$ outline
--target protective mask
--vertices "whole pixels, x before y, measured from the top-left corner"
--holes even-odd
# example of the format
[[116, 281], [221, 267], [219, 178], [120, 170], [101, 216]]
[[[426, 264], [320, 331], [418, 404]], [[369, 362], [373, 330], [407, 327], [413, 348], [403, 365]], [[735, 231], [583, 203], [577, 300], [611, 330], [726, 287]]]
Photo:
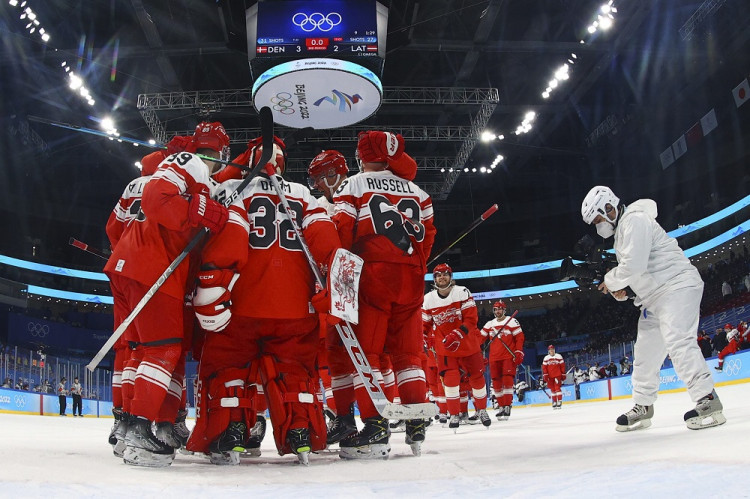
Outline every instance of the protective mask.
[[604, 221], [606, 222], [601, 222], [595, 225], [597, 234], [606, 239], [614, 235], [615, 229], [612, 223]]

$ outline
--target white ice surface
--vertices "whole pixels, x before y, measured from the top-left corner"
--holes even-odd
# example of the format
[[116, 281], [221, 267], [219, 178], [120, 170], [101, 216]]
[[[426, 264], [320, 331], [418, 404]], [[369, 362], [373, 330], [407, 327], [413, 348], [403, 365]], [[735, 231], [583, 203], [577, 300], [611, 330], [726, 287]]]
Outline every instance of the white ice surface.
[[299, 466], [294, 456], [277, 456], [270, 431], [263, 443], [261, 458], [245, 458], [239, 467], [215, 467], [202, 457], [178, 455], [169, 469], [145, 469], [128, 466], [114, 456], [106, 440], [113, 419], [29, 416], [0, 414], [0, 497], [120, 497], [137, 498], [240, 497], [418, 497], [426, 499], [493, 493], [495, 497], [746, 497], [750, 496], [750, 383], [718, 388], [728, 422], [723, 426], [696, 431], [688, 430], [683, 422], [683, 413], [694, 406], [685, 392], [659, 395], [651, 429], [619, 434], [614, 429], [615, 417], [633, 407], [630, 400], [565, 404], [559, 412], [546, 407], [515, 408], [509, 422], [494, 422], [488, 430], [480, 425], [460, 427], [457, 433], [435, 424], [429, 427], [421, 458], [413, 457], [402, 432], [391, 435], [392, 452], [388, 461], [343, 461], [331, 450], [311, 457], [309, 467]]

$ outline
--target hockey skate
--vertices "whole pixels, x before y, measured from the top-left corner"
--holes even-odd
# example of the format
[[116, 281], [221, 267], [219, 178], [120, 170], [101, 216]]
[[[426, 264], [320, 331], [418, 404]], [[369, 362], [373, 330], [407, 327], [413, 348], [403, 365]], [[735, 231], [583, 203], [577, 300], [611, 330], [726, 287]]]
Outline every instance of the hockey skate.
[[450, 420], [449, 424], [448, 422], [448, 427], [453, 430], [455, 434], [460, 424], [460, 420], [459, 415], [451, 415]]
[[414, 456], [421, 456], [421, 446], [423, 441], [425, 440], [427, 423], [424, 420], [417, 419], [413, 420], [409, 420], [405, 422], [405, 442], [410, 446]]
[[440, 424], [444, 427], [448, 422], [448, 418], [447, 414], [441, 413], [442, 414], [438, 414], [438, 420]]
[[511, 406], [501, 406], [499, 411], [496, 413], [496, 417], [498, 421], [504, 421], [508, 420], [510, 413]]
[[475, 413], [471, 416], [466, 419], [466, 423], [472, 425], [478, 424], [481, 422], [479, 416], [479, 411], [475, 411]]
[[722, 414], [723, 406], [714, 389], [710, 394], [698, 400], [695, 408], [685, 413], [684, 418], [686, 424], [689, 429], [696, 430], [717, 426], [726, 423], [726, 417]]
[[211, 455], [210, 460], [212, 464], [221, 465], [238, 465], [240, 461], [239, 459], [240, 453], [245, 451], [245, 435], [247, 428], [244, 422], [232, 421], [227, 428], [210, 446]]
[[245, 446], [245, 451], [241, 453], [243, 456], [254, 457], [260, 457], [261, 453], [260, 446], [265, 435], [267, 426], [265, 417], [262, 415], [257, 415], [256, 422], [252, 429], [250, 431], [250, 435]]
[[364, 420], [364, 427], [357, 433], [341, 440], [339, 444], [340, 448], [340, 457], [346, 459], [387, 459], [390, 451], [389, 438], [390, 432], [388, 420], [381, 417], [372, 417]]
[[562, 406], [562, 402], [560, 399], [559, 401], [553, 402], [553, 409], [558, 410], [560, 410]]
[[652, 425], [651, 420], [654, 414], [653, 405], [645, 406], [637, 404], [631, 410], [624, 414], [619, 416], [616, 421], [616, 430], [619, 432], [625, 432], [648, 428]]
[[469, 419], [468, 412], [462, 412], [460, 413], [459, 414], [459, 423], [462, 425], [471, 424], [470, 422], [469, 424]]
[[126, 446], [123, 456], [124, 463], [136, 466], [151, 467], [165, 467], [170, 465], [174, 459], [174, 449], [160, 440], [152, 433], [151, 426], [151, 421], [141, 417], [135, 417], [129, 422], [126, 436], [125, 437]]
[[[185, 419], [187, 415], [187, 411], [180, 411], [174, 423], [166, 421], [157, 423], [155, 435], [158, 439], [172, 447], [178, 449], [182, 452], [189, 438], [190, 432], [185, 424]], [[182, 453], [192, 454], [188, 450]]]
[[113, 448], [113, 453], [116, 457], [121, 458], [123, 457], [127, 445], [125, 440], [131, 417], [128, 413], [121, 411], [120, 416], [119, 425], [116, 420], [113, 436], [115, 441]]
[[331, 422], [330, 426], [328, 428], [327, 439], [326, 441], [328, 446], [339, 442], [344, 439], [357, 433], [357, 429], [355, 419], [353, 414], [345, 414], [347, 415], [336, 416]]
[[309, 466], [309, 457], [311, 450], [311, 443], [309, 431], [307, 428], [297, 428], [295, 429], [290, 429], [287, 434], [286, 441], [295, 455], [297, 455], [298, 461], [301, 465]]
[[405, 430], [405, 420], [395, 420], [389, 424], [390, 431], [393, 433], [397, 433], [404, 432]]
[[719, 372], [723, 372], [723, 366], [719, 365], [719, 366], [714, 367], [715, 370]]
[[487, 409], [480, 409], [477, 413], [478, 418], [481, 423], [488, 429], [491, 424], [491, 419], [489, 415], [486, 410]]
[[113, 446], [113, 451], [117, 457], [122, 457], [122, 451], [119, 456], [114, 450], [115, 447], [118, 441], [115, 435], [119, 426], [121, 422], [122, 416], [122, 409], [117, 407], [113, 407], [112, 411], [114, 418], [114, 423], [110, 433], [108, 439], [109, 444]]

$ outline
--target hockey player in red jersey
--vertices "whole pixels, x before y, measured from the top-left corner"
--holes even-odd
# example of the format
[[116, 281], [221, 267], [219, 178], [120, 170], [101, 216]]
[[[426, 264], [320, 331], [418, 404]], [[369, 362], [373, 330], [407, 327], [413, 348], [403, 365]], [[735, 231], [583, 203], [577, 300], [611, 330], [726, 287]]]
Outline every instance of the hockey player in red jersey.
[[[433, 209], [430, 196], [411, 181], [416, 174], [416, 163], [404, 150], [404, 141], [400, 135], [379, 131], [360, 132], [357, 149], [361, 173], [344, 181], [334, 195], [335, 209], [334, 218], [343, 246], [365, 260], [360, 280], [359, 323], [354, 330], [375, 375], [382, 386], [380, 356], [385, 350], [390, 354], [401, 403], [424, 403], [426, 398], [426, 385], [420, 357], [423, 344], [419, 311], [421, 305], [427, 257], [434, 241]], [[390, 450], [388, 420], [378, 414], [362, 381], [355, 377], [355, 395], [364, 426], [360, 432], [339, 442], [340, 455], [345, 458], [387, 458]], [[425, 436], [425, 423], [422, 419], [406, 421], [406, 440], [416, 455]]]
[[741, 335], [738, 329], [734, 328], [728, 323], [723, 327], [726, 333], [727, 345], [718, 353], [718, 366], [714, 368], [718, 371], [723, 371], [724, 360], [727, 356], [735, 353], [739, 350], [739, 346], [741, 339]]
[[[267, 401], [277, 450], [280, 454], [297, 453], [300, 462], [306, 463], [310, 452], [322, 449], [326, 446], [326, 428], [321, 404], [315, 396], [315, 361], [319, 344], [318, 318], [310, 304], [315, 288], [313, 275], [298, 239], [281, 205], [280, 198], [266, 175], [261, 173], [249, 183], [238, 200], [230, 209], [230, 217], [226, 229], [204, 248], [198, 288], [193, 303], [200, 323], [206, 330], [222, 332], [207, 334], [201, 355], [196, 425], [188, 443], [188, 450], [211, 453], [211, 461], [216, 464], [239, 464], [239, 453], [249, 447], [250, 430], [256, 422], [255, 391], [258, 380], [262, 383]], [[334, 224], [304, 185], [282, 181], [282, 185], [296, 221], [316, 262], [322, 267], [327, 264], [340, 244]], [[284, 143], [276, 138], [271, 162], [279, 174], [283, 173], [285, 162]], [[253, 164], [260, 159], [262, 148], [259, 139], [248, 144]], [[221, 184], [221, 189], [229, 194], [240, 180], [231, 180]]]
[[[167, 145], [166, 150], [159, 150], [144, 156], [141, 160], [141, 176], [131, 181], [126, 187], [111, 213], [106, 225], [106, 231], [110, 244], [110, 249], [114, 249], [125, 231], [136, 218], [144, 216], [141, 210], [141, 199], [145, 185], [158, 168], [161, 162], [168, 156], [184, 150], [192, 142], [192, 137], [175, 136]], [[122, 457], [125, 449], [124, 434], [124, 427], [118, 432], [123, 411], [122, 383], [132, 386], [135, 380], [135, 369], [132, 365], [123, 379], [123, 369], [131, 353], [128, 347], [128, 342], [134, 340], [131, 336], [133, 328], [129, 328], [120, 338], [113, 348], [115, 355], [113, 366], [112, 388], [113, 414], [116, 421], [109, 436], [109, 442], [113, 447], [114, 456]], [[115, 299], [114, 306], [114, 324], [119, 324], [129, 315], [130, 311], [126, 303]], [[185, 401], [183, 395], [182, 408]]]
[[[328, 429], [327, 441], [329, 445], [337, 443], [342, 439], [353, 434], [357, 431], [354, 415], [354, 405], [355, 401], [353, 375], [354, 368], [337, 332], [334, 327], [321, 320], [321, 327], [325, 329], [325, 350], [319, 358], [319, 369], [325, 362], [330, 374], [330, 381], [327, 387], [322, 375], [325, 390], [331, 389], [336, 415], [330, 423]], [[308, 184], [310, 188], [320, 191], [323, 195], [317, 198], [318, 204], [325, 209], [331, 217], [334, 211], [333, 198], [334, 193], [347, 177], [348, 173], [348, 166], [344, 157], [338, 150], [324, 150], [312, 159], [307, 171], [308, 175]]]
[[566, 373], [564, 360], [561, 355], [556, 353], [554, 345], [548, 345], [548, 354], [544, 357], [542, 365], [543, 380], [549, 388], [551, 393], [553, 409], [560, 409], [562, 404], [562, 397], [561, 386], [565, 379]]
[[[167, 157], [143, 189], [141, 207], [144, 217], [138, 217], [122, 235], [104, 269], [110, 280], [114, 297], [130, 311], [136, 305], [190, 240], [204, 227], [213, 232], [219, 232], [227, 221], [228, 210], [210, 197], [210, 175], [221, 166], [219, 162], [199, 158], [195, 153], [184, 151]], [[131, 416], [123, 416], [123, 421], [127, 420], [125, 462], [132, 465], [158, 467], [172, 464], [174, 449], [156, 438], [151, 429], [152, 422], [174, 421], [182, 394], [183, 378], [175, 373], [178, 366], [183, 360], [183, 302], [188, 280], [189, 261], [185, 260], [177, 267], [133, 321], [131, 339], [132, 357], [123, 371], [133, 370], [135, 374], [132, 390], [123, 394], [123, 410]], [[202, 123], [197, 126], [189, 149], [209, 158], [227, 158], [229, 139], [220, 123]]]
[[436, 266], [433, 271], [435, 289], [424, 296], [422, 311], [422, 317], [425, 327], [430, 327], [434, 330], [438, 369], [443, 381], [447, 407], [450, 414], [449, 428], [456, 429], [460, 423], [460, 384], [462, 371], [468, 375], [475, 408], [482, 424], [488, 428], [492, 422], [486, 411], [487, 397], [486, 382], [484, 376], [484, 359], [481, 352], [482, 336], [477, 328], [478, 314], [474, 300], [469, 290], [465, 287], [456, 285], [452, 277], [452, 269], [444, 263]]
[[482, 336], [489, 339], [490, 343], [489, 363], [492, 386], [499, 408], [496, 416], [499, 421], [507, 420], [510, 415], [513, 398], [513, 389], [517, 367], [523, 362], [524, 356], [523, 350], [524, 334], [518, 321], [514, 318], [506, 317], [506, 304], [500, 300], [493, 304], [493, 313], [495, 318], [487, 322], [481, 330]]

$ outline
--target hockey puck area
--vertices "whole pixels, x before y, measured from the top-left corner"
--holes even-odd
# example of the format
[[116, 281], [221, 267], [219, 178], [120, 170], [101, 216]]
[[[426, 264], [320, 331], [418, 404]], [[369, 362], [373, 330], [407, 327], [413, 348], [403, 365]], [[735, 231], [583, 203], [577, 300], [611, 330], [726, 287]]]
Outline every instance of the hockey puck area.
[[[236, 494], [239, 487], [246, 494], [281, 497], [300, 494], [331, 497], [348, 496], [451, 497], [489, 492], [526, 497], [546, 496], [591, 497], [604, 493], [609, 497], [631, 496], [634, 490], [650, 495], [691, 497], [706, 496], [737, 497], [747, 495], [747, 482], [741, 478], [750, 464], [745, 437], [750, 431], [750, 382], [717, 387], [728, 423], [699, 431], [688, 430], [682, 416], [694, 406], [686, 392], [661, 394], [655, 404], [651, 428], [625, 433], [615, 431], [615, 419], [633, 406], [629, 398], [605, 402], [564, 403], [560, 411], [549, 406], [515, 407], [508, 421], [492, 420], [492, 426], [461, 425], [456, 432], [435, 421], [428, 427], [421, 457], [415, 457], [402, 432], [391, 436], [389, 460], [342, 460], [335, 447], [310, 455], [310, 466], [300, 466], [295, 455], [278, 456], [270, 430], [261, 445], [261, 457], [240, 457], [240, 466], [214, 466], [204, 456], [177, 454], [171, 466], [159, 469], [136, 469], [115, 458], [107, 441], [112, 418], [68, 418], [0, 414], [0, 440], [2, 447], [0, 489], [6, 497], [81, 495], [100, 496], [122, 493], [145, 497], [192, 497], [201, 494]], [[734, 480], [716, 480], [716, 476], [733, 476]]]

